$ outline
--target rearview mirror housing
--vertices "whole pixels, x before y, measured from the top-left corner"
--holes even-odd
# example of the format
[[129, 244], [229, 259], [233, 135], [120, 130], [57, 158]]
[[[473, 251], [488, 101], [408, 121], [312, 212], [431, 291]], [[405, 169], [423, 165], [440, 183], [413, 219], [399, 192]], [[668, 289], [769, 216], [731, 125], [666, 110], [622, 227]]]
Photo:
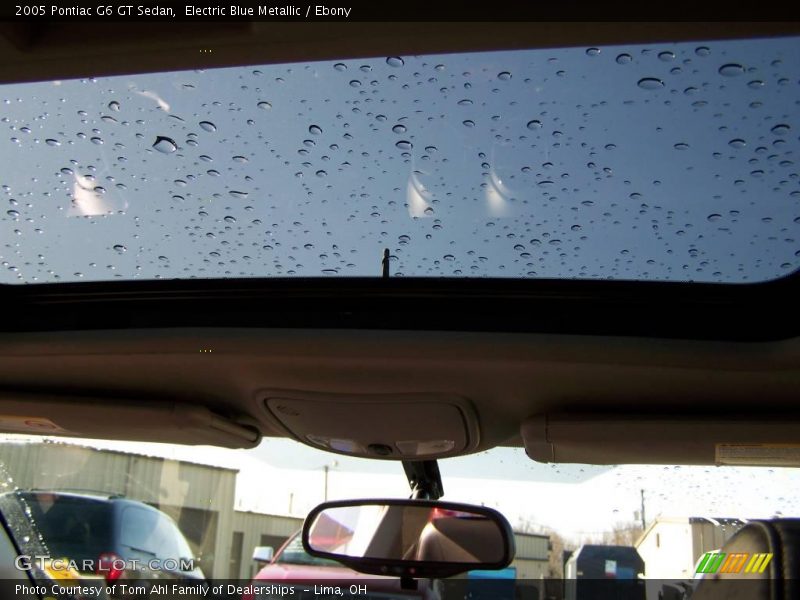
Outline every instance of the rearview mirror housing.
[[489, 508], [439, 501], [403, 499], [370, 499], [322, 503], [310, 512], [304, 523], [302, 537], [303, 548], [312, 556], [335, 560], [356, 571], [376, 575], [391, 575], [408, 578], [442, 578], [473, 570], [499, 570], [508, 566], [515, 555], [514, 538], [509, 522], [498, 512]]

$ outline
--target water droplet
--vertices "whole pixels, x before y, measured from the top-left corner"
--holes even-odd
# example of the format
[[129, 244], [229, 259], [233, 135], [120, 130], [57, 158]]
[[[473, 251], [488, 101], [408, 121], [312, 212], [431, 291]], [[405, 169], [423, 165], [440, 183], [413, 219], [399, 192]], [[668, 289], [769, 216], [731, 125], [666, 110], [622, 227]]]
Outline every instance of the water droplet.
[[400, 124], [396, 124], [392, 129], [393, 132], [397, 134], [401, 134], [406, 132], [408, 130], [407, 129], [404, 125]]
[[474, 121], [470, 120], [465, 120], [462, 122], [464, 126], [469, 127], [474, 127], [475, 125]]
[[317, 125], [311, 125], [308, 129], [310, 133], [316, 135], [320, 135], [322, 132], [322, 128]]
[[628, 64], [633, 61], [632, 60], [632, 56], [630, 54], [624, 53], [620, 53], [616, 58], [616, 62], [621, 65]]
[[650, 90], [656, 90], [664, 87], [664, 83], [660, 79], [649, 77], [643, 78], [638, 81], [637, 84], [641, 89]]
[[127, 248], [123, 245], [119, 244], [113, 246], [113, 249], [117, 252], [121, 254], [125, 252], [126, 252]]
[[204, 130], [208, 132], [215, 132], [216, 128], [215, 124], [209, 121], [201, 121], [200, 123], [199, 121], [199, 126]]
[[737, 149], [743, 148], [747, 145], [746, 144], [745, 140], [738, 138], [729, 141], [728, 144], [730, 146]]
[[403, 140], [396, 142], [395, 146], [403, 150], [409, 150], [413, 147], [412, 143], [406, 140]]
[[17, 218], [21, 215], [20, 214], [18, 211], [12, 209], [7, 211], [7, 215], [11, 217], [16, 219]]
[[90, 141], [96, 145], [102, 145], [104, 142], [102, 138], [95, 136], [90, 139]]
[[667, 62], [671, 61], [675, 59], [675, 55], [673, 52], [669, 51], [663, 51], [658, 54], [658, 58], [662, 61]]
[[318, 177], [323, 177], [327, 176], [327, 172], [324, 170], [319, 170], [315, 172]]
[[677, 150], [685, 150], [689, 149], [689, 145], [686, 143], [677, 143], [672, 147]]
[[503, 81], [507, 81], [511, 79], [512, 77], [511, 73], [507, 71], [504, 71], [499, 73], [497, 77], [501, 80]]
[[232, 156], [232, 160], [236, 162], [243, 163], [247, 163], [248, 159], [245, 157], [240, 155]]
[[541, 121], [535, 119], [530, 121], [526, 125], [528, 129], [533, 130], [541, 129], [542, 125]]
[[592, 48], [589, 48], [585, 51], [586, 55], [591, 56], [597, 56], [601, 53], [600, 49], [595, 47], [590, 47]]
[[752, 89], [756, 89], [756, 90], [761, 88], [764, 86], [764, 82], [760, 80], [754, 80], [747, 83], [748, 87]]
[[721, 215], [717, 213], [713, 213], [713, 214], [708, 215], [707, 220], [710, 222], [715, 222], [721, 219], [722, 217]]
[[450, 261], [454, 261], [455, 260], [455, 256], [451, 254], [447, 254], [443, 256], [444, 260]]
[[404, 60], [400, 57], [394, 56], [386, 58], [386, 62], [387, 64], [392, 67], [400, 67], [404, 65]]
[[120, 111], [120, 103], [117, 101], [110, 101], [107, 106], [110, 110], [115, 111]]
[[223, 220], [228, 223], [234, 223], [236, 222], [236, 218], [230, 215], [226, 215]]
[[737, 63], [728, 63], [720, 67], [718, 71], [720, 75], [727, 77], [733, 77], [738, 76], [744, 73], [744, 67]]
[[771, 132], [776, 135], [783, 135], [788, 134], [791, 128], [788, 124], [779, 124], [771, 128]]
[[461, 106], [468, 106], [473, 104], [473, 101], [470, 99], [460, 99], [457, 104]]
[[177, 146], [175, 142], [171, 139], [167, 137], [162, 136], [158, 136], [152, 146], [154, 148], [158, 151], [167, 154], [175, 152], [177, 150]]
[[263, 110], [270, 110], [272, 107], [271, 103], [267, 101], [261, 101], [257, 103], [257, 107]]
[[46, 144], [52, 146], [60, 146], [61, 142], [57, 140], [49, 138], [45, 140]]
[[248, 197], [248, 192], [239, 191], [235, 190], [229, 190], [229, 195], [235, 198], [240, 199], [244, 199]]
[[349, 85], [352, 87], [359, 87], [362, 85], [360, 80], [354, 80], [356, 79], [349, 81]]
[[705, 46], [700, 46], [695, 49], [695, 54], [698, 56], [704, 57], [709, 56], [711, 52], [709, 48]]

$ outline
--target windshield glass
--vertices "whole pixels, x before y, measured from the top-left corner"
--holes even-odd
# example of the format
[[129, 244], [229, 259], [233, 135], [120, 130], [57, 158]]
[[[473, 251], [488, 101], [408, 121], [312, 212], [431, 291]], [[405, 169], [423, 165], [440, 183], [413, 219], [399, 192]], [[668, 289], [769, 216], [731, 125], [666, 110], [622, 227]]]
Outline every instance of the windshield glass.
[[797, 37], [756, 40], [397, 57], [236, 68], [8, 85], [0, 88], [6, 134], [0, 141], [4, 169], [0, 282], [17, 283], [191, 278], [380, 276], [384, 249], [391, 253], [391, 276], [611, 279], [740, 283], [776, 279], [795, 271], [800, 263], [797, 154], [800, 45]]
[[[53, 493], [67, 494], [75, 502], [89, 502], [99, 493], [74, 490], [97, 490], [146, 503], [175, 520], [180, 531], [154, 531], [139, 546], [162, 559], [187, 552], [201, 564], [207, 578], [266, 581], [314, 578], [316, 567], [342, 567], [337, 563], [308, 556], [297, 533], [309, 511], [324, 500], [363, 498], [407, 498], [411, 492], [400, 463], [334, 455], [285, 439], [266, 439], [255, 449], [247, 450], [5, 434], [0, 443], [0, 472], [4, 491], [37, 489], [33, 496], [50, 498]], [[716, 550], [750, 519], [800, 516], [800, 471], [791, 468], [763, 467], [648, 465], [599, 466], [542, 464], [530, 460], [521, 448], [496, 448], [490, 451], [439, 461], [445, 491], [444, 500], [497, 508], [511, 522], [517, 548], [516, 557], [505, 574], [489, 573], [493, 577], [513, 577], [519, 586], [541, 586], [541, 580], [569, 577], [564, 552], [618, 561], [618, 578], [634, 568], [625, 557], [635, 551], [642, 565], [641, 577], [660, 585], [667, 580], [693, 580], [699, 559]], [[56, 527], [42, 517], [37, 504], [24, 520], [7, 502], [0, 502], [0, 511], [24, 548], [24, 538], [44, 544], [36, 552], [49, 556], [96, 559], [108, 546], [64, 544], [58, 532], [69, 523], [59, 518]], [[291, 540], [270, 566], [252, 559], [255, 548], [269, 545], [277, 550]], [[137, 557], [146, 563], [154, 556], [132, 554], [125, 540], [113, 550], [126, 560]], [[277, 569], [293, 565], [304, 568], [297, 571]], [[318, 578], [332, 577], [329, 570], [317, 573]], [[82, 521], [95, 513], [84, 509]]]

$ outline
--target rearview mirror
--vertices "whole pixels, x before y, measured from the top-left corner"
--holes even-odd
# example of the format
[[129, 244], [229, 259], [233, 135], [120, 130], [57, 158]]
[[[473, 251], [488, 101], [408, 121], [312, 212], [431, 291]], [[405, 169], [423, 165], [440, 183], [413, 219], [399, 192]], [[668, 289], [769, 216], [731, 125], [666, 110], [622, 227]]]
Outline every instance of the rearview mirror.
[[305, 521], [302, 534], [303, 547], [311, 556], [336, 560], [354, 570], [368, 574], [439, 578], [477, 569], [486, 570], [506, 568], [514, 556], [513, 534], [507, 520], [498, 512], [489, 508], [435, 501], [393, 499], [389, 500], [361, 500], [324, 503], [313, 510]]

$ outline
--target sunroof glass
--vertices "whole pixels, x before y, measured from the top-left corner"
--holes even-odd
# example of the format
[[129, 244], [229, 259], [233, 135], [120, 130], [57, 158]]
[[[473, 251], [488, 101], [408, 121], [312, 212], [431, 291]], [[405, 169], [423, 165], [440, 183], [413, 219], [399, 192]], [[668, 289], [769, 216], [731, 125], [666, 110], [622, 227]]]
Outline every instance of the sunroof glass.
[[2, 86], [2, 259], [1, 282], [16, 283], [182, 278], [380, 276], [383, 250], [391, 251], [391, 276], [610, 279], [743, 283], [769, 280], [791, 274], [800, 264], [800, 184], [797, 161], [800, 96], [800, 37], [756, 40], [397, 57], [167, 73]]

